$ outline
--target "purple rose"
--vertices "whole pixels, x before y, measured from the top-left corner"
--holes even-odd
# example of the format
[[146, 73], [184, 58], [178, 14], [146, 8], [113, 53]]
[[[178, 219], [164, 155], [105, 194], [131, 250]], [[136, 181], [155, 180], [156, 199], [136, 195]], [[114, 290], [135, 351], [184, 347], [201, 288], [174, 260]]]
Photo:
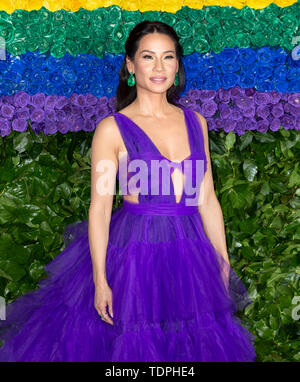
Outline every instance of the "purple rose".
[[254, 96], [254, 100], [257, 105], [270, 103], [270, 101], [271, 97], [270, 97], [269, 93], [265, 92], [256, 92]]
[[32, 121], [33, 122], [38, 122], [38, 123], [43, 121], [44, 119], [44, 114], [45, 114], [43, 109], [33, 109], [33, 111], [31, 113], [30, 118]]
[[258, 107], [256, 109], [256, 115], [263, 118], [267, 118], [267, 117], [270, 113], [270, 107], [266, 104], [261, 104], [263, 105], [258, 105]]
[[95, 123], [92, 123], [92, 121], [87, 119], [85, 119], [84, 122], [83, 126], [83, 130], [89, 132], [93, 131], [95, 128]]
[[233, 99], [238, 98], [239, 98], [245, 94], [245, 90], [237, 86], [230, 89], [231, 98]]
[[73, 104], [71, 106], [71, 111], [72, 115], [79, 116], [81, 115], [82, 109], [80, 106]]
[[202, 113], [204, 117], [212, 117], [214, 115], [218, 108], [217, 104], [213, 100], [209, 100], [211, 101], [206, 102], [201, 105]]
[[55, 122], [51, 120], [45, 120], [45, 124], [44, 133], [46, 135], [51, 134], [55, 134], [57, 131], [57, 126], [56, 122]]
[[0, 128], [1, 136], [3, 137], [9, 135], [11, 132], [11, 128], [10, 123], [7, 119], [3, 118], [0, 118]]
[[214, 130], [216, 131], [220, 131], [223, 127], [223, 123], [222, 119], [219, 118], [219, 117], [215, 117], [217, 118], [214, 118]]
[[78, 95], [77, 93], [73, 93], [69, 99], [71, 105], [75, 105], [79, 107], [81, 107], [85, 105], [85, 100], [83, 95], [81, 94]]
[[286, 114], [281, 117], [280, 116], [280, 121], [283, 126], [285, 130], [293, 129], [294, 127], [294, 118], [293, 118], [290, 116]]
[[279, 103], [281, 99], [281, 93], [274, 91], [270, 91], [272, 92], [269, 92], [270, 99], [270, 103], [275, 104]]
[[289, 96], [289, 94], [287, 93], [281, 93], [281, 99], [282, 101], [286, 101], [287, 103]]
[[60, 109], [64, 108], [64, 106], [68, 105], [70, 101], [69, 99], [63, 96], [58, 96], [57, 99], [55, 107], [56, 109]]
[[69, 124], [65, 121], [61, 120], [57, 122], [57, 128], [60, 133], [65, 134], [69, 131]]
[[221, 103], [217, 106], [219, 106], [220, 117], [223, 119], [225, 119], [229, 117], [231, 112], [230, 106], [228, 104], [224, 103]]
[[198, 99], [200, 95], [200, 91], [197, 89], [190, 89], [188, 93], [188, 95], [193, 102], [193, 104], [195, 104], [197, 99]]
[[56, 121], [57, 119], [57, 113], [53, 110], [45, 110], [45, 120], [49, 120]]
[[245, 130], [256, 130], [257, 126], [257, 122], [255, 118], [253, 117], [251, 118], [245, 118], [244, 121], [245, 126]]
[[57, 110], [56, 113], [57, 120], [62, 121], [66, 119], [67, 118], [67, 114], [66, 114], [65, 110]]
[[214, 130], [215, 125], [214, 124], [214, 118], [206, 117], [207, 124], [208, 130]]
[[82, 109], [82, 115], [84, 119], [91, 119], [93, 115], [97, 114], [95, 112], [95, 108], [92, 106], [87, 106]]
[[290, 94], [288, 97], [288, 101], [291, 105], [295, 107], [300, 108], [300, 93], [293, 93], [295, 94]]
[[24, 118], [15, 118], [12, 122], [12, 129], [16, 131], [23, 132], [26, 130], [27, 130], [28, 124], [27, 120]]
[[252, 106], [251, 107], [243, 109], [243, 116], [248, 118], [250, 117], [254, 117], [256, 112], [255, 108], [256, 107]]
[[223, 121], [223, 128], [226, 133], [229, 133], [230, 131], [234, 131], [236, 127], [237, 122], [231, 119], [227, 119]]
[[28, 108], [28, 107], [17, 108], [15, 115], [16, 113], [16, 118], [23, 118], [27, 120], [28, 119], [30, 119], [30, 112]]
[[57, 98], [58, 97], [54, 95], [50, 95], [46, 97], [44, 106], [45, 110], [53, 110], [56, 106]]
[[238, 106], [239, 109], [243, 110], [250, 107], [254, 105], [254, 101], [245, 95], [241, 95], [241, 97], [236, 97], [235, 100], [235, 105]]
[[31, 96], [31, 103], [35, 108], [40, 109], [44, 107], [45, 103], [45, 94], [41, 93], [38, 93]]
[[283, 104], [281, 103], [277, 103], [279, 104], [274, 105], [271, 110], [271, 114], [276, 118], [280, 118], [284, 113], [284, 111]]
[[296, 117], [296, 116], [300, 115], [300, 109], [299, 107], [295, 107], [292, 105], [288, 103], [285, 103], [284, 105], [284, 109], [285, 113], [287, 113], [291, 114], [291, 115]]
[[232, 107], [231, 110], [230, 118], [236, 121], [238, 121], [242, 120], [243, 117], [240, 111], [237, 107]]
[[91, 93], [87, 93], [86, 96], [86, 105], [89, 106], [93, 106], [97, 104], [97, 97], [96, 97], [92, 94]]
[[262, 120], [258, 120], [257, 125], [257, 131], [261, 132], [265, 132], [268, 131], [269, 123], [270, 122], [266, 119], [260, 119]]
[[231, 90], [227, 89], [220, 88], [218, 92], [217, 93], [216, 98], [217, 102], [219, 102], [228, 103], [230, 101], [231, 95], [230, 91]]
[[28, 105], [30, 101], [30, 95], [24, 91], [20, 91], [14, 95], [13, 98], [13, 103], [15, 106], [16, 107], [24, 107]]
[[276, 131], [280, 129], [280, 124], [281, 126], [280, 119], [276, 118], [273, 118], [270, 122], [270, 128], [272, 131]]
[[79, 131], [83, 129], [84, 122], [83, 118], [79, 116], [80, 117], [76, 117], [74, 122], [71, 126], [70, 131], [74, 132]]
[[253, 99], [254, 93], [255, 95], [255, 90], [252, 88], [248, 88], [246, 89], [245, 90], [245, 95], [250, 98]]
[[237, 121], [237, 124], [235, 128], [235, 132], [236, 132], [238, 136], [240, 136], [244, 134], [245, 134], [245, 124], [244, 120], [240, 120], [242, 121]]
[[11, 120], [13, 118], [15, 110], [15, 107], [13, 105], [5, 103], [5, 104], [2, 105], [0, 111], [0, 117], [1, 115], [5, 118], [9, 120]]
[[201, 90], [200, 95], [199, 93], [199, 98], [203, 103], [208, 102], [212, 100], [213, 100], [216, 95], [216, 91], [214, 90]]
[[44, 127], [44, 122], [36, 123], [38, 122], [32, 122], [31, 125], [31, 129], [37, 134], [39, 134], [39, 132], [43, 131]]

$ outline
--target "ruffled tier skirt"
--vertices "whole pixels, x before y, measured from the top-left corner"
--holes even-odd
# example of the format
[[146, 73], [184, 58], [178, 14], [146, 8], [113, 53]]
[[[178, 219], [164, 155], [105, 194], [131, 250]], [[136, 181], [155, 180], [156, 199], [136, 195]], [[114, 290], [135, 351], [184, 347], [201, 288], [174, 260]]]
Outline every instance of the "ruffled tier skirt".
[[0, 362], [15, 362], [171, 362], [255, 362], [254, 337], [235, 315], [236, 311], [242, 309], [251, 303], [246, 287], [230, 266], [214, 248], [204, 232], [200, 213], [170, 216], [135, 213], [133, 208], [118, 207], [112, 215], [106, 257], [106, 276], [113, 295], [113, 325], [101, 320], [94, 306], [94, 293], [93, 272], [89, 245], [87, 220], [68, 226], [64, 233], [66, 248], [45, 267], [48, 277], [40, 281], [38, 289], [26, 293], [6, 306], [6, 320], [0, 322], [0, 335], [3, 345], [0, 349]]

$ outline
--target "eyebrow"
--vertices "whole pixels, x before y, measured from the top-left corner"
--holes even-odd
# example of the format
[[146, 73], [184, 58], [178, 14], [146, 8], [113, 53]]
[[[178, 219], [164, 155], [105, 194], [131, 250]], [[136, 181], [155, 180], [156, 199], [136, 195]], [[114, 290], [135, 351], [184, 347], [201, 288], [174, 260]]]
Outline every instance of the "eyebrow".
[[[143, 52], [147, 52], [156, 53], [150, 50], [145, 49], [141, 51], [140, 54], [142, 54]], [[165, 53], [170, 52], [175, 53], [175, 51], [173, 50], [169, 50], [162, 52]]]

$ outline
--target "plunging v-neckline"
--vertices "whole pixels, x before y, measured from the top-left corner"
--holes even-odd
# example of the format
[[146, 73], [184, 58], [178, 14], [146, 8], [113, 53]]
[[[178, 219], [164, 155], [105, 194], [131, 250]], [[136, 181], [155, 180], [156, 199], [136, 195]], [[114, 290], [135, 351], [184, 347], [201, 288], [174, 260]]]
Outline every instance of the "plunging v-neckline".
[[189, 121], [188, 121], [185, 108], [180, 108], [183, 110], [185, 123], [186, 132], [187, 132], [189, 151], [190, 149], [190, 154], [180, 162], [176, 161], [173, 161], [169, 159], [161, 153], [150, 137], [146, 134], [144, 130], [130, 118], [124, 114], [119, 112], [115, 112], [114, 114], [118, 114], [121, 115], [131, 122], [145, 137], [150, 143], [158, 154], [169, 162], [171, 163], [182, 164], [184, 161], [189, 159], [192, 155], [192, 146], [190, 136], [189, 125]]

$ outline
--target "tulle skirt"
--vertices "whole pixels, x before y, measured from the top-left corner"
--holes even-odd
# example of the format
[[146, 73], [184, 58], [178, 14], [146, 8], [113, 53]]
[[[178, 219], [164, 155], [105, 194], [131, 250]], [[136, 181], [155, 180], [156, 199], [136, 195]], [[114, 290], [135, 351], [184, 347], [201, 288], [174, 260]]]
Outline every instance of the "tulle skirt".
[[39, 281], [39, 288], [21, 296], [6, 306], [6, 320], [0, 322], [0, 338], [4, 343], [0, 350], [0, 362], [149, 362], [255, 362], [254, 336], [234, 314], [251, 303], [246, 287], [231, 267], [214, 248], [204, 232], [200, 213], [169, 213], [170, 207], [157, 209], [149, 206], [145, 208], [124, 201], [123, 206], [114, 210], [111, 219], [106, 258], [106, 276], [113, 295], [113, 325], [102, 321], [94, 306], [94, 295], [95, 291], [91, 258], [89, 247], [87, 220], [67, 226], [63, 236], [67, 246], [60, 254], [45, 267], [48, 277]]

